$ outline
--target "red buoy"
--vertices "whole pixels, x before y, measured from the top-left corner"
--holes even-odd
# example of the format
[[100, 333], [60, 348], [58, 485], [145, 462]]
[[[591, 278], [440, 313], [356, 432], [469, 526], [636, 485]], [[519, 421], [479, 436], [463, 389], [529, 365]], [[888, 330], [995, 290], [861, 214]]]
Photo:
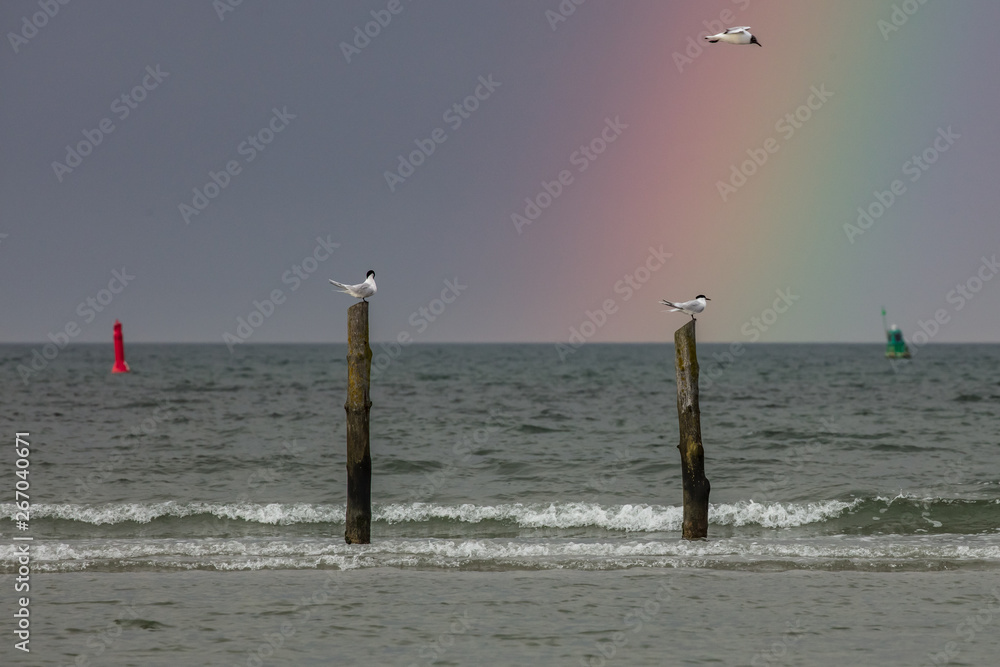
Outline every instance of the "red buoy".
[[122, 327], [120, 321], [116, 320], [114, 327], [115, 362], [111, 372], [114, 373], [125, 373], [131, 371], [125, 361], [123, 344]]

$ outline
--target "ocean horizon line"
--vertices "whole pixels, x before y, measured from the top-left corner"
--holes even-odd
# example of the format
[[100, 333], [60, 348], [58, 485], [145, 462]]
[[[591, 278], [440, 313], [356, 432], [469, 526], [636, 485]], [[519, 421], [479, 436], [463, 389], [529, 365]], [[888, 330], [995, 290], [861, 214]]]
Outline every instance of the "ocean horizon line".
[[[878, 341], [769, 341], [747, 342], [736, 340], [734, 341], [698, 341], [703, 345], [733, 345], [738, 344], [748, 347], [757, 347], [783, 345], [818, 345], [873, 346], [884, 347], [886, 343]], [[425, 347], [445, 345], [485, 345], [538, 346], [564, 344], [568, 345], [565, 340], [557, 341], [409, 341], [404, 347]], [[347, 345], [346, 341], [246, 341], [240, 345], [245, 347], [319, 345]], [[226, 342], [210, 341], [135, 341], [129, 340], [127, 346], [162, 345], [171, 345], [226, 346]], [[639, 345], [658, 345], [673, 346], [673, 341], [587, 341], [586, 346]], [[1000, 345], [1000, 340], [995, 341], [959, 341], [941, 342], [931, 341], [918, 347], [922, 348], [930, 346], [937, 347], [971, 345]], [[48, 340], [37, 340], [33, 341], [0, 341], [0, 347], [31, 346], [42, 345], [52, 342]], [[73, 342], [72, 346], [95, 346], [110, 345], [112, 341], [83, 341]], [[394, 340], [371, 340], [369, 345], [400, 344]]]

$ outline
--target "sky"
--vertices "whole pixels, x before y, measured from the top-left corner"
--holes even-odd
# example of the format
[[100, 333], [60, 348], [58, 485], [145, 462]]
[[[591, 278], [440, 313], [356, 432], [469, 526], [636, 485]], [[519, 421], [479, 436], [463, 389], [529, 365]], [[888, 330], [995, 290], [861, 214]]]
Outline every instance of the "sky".
[[[117, 318], [128, 342], [322, 342], [344, 342], [351, 297], [336, 292], [327, 279], [360, 283], [372, 268], [379, 288], [370, 305], [372, 341], [453, 342], [667, 342], [687, 317], [663, 312], [659, 299], [711, 298], [697, 331], [705, 342], [882, 342], [881, 307], [911, 341], [1000, 342], [1000, 185], [997, 181], [1000, 49], [994, 39], [975, 39], [982, 26], [1000, 24], [1000, 2], [710, 0], [693, 2], [571, 0], [295, 2], [217, 0], [89, 2], [9, 0], [0, 4], [0, 90], [0, 342], [109, 342]], [[762, 46], [706, 43], [703, 34], [748, 24]]]

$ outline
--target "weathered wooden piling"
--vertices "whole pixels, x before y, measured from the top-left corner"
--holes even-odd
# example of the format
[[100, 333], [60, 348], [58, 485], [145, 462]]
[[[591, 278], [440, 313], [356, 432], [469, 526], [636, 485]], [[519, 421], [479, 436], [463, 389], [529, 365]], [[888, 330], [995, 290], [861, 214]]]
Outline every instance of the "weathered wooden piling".
[[370, 544], [371, 514], [371, 466], [369, 421], [371, 404], [370, 397], [370, 378], [372, 351], [369, 345], [368, 302], [362, 301], [350, 307], [348, 313], [348, 393], [345, 405], [347, 429], [347, 465], [348, 481], [345, 538], [348, 544]]
[[696, 351], [695, 320], [693, 319], [675, 332], [675, 343], [677, 391], [677, 406], [680, 436], [678, 447], [681, 457], [683, 496], [683, 514], [682, 535], [683, 539], [703, 539], [707, 537], [710, 484], [704, 473], [704, 451], [701, 438], [698, 379], [699, 369]]

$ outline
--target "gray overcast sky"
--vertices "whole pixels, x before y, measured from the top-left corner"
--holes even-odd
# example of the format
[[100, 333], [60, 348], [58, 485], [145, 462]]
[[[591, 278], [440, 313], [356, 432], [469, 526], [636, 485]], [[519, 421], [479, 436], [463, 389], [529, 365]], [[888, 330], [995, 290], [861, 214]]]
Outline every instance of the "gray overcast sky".
[[[942, 309], [947, 317], [935, 341], [1000, 340], [1000, 280], [985, 283], [961, 308], [947, 296], [974, 277], [1000, 246], [996, 214], [997, 92], [1000, 52], [990, 40], [969, 40], [967, 31], [998, 23], [1000, 6], [989, 2], [931, 3], [886, 33], [892, 2], [667, 2], [593, 0], [557, 19], [558, 1], [244, 2], [226, 12], [210, 1], [69, 2], [49, 18], [38, 1], [9, 0], [0, 7], [0, 63], [3, 220], [0, 224], [0, 342], [39, 342], [58, 330], [80, 328], [73, 341], [109, 341], [115, 317], [124, 321], [127, 341], [219, 342], [259, 305], [266, 316], [250, 341], [344, 341], [349, 297], [333, 293], [327, 278], [358, 283], [374, 267], [381, 291], [372, 300], [372, 336], [383, 341], [406, 331], [419, 341], [564, 341], [585, 322], [600, 322], [591, 340], [666, 340], [683, 319], [659, 313], [658, 299], [713, 296], [702, 330], [706, 340], [880, 341], [879, 307], [885, 303], [909, 336]], [[764, 48], [704, 44], [698, 33], [722, 17], [754, 26]], [[903, 164], [951, 126], [960, 137], [916, 183], [908, 181]], [[845, 230], [897, 178], [908, 188], [864, 234], [853, 240]], [[771, 135], [780, 148], [726, 200], [718, 188]], [[557, 196], [520, 234], [511, 215], [527, 215], [525, 198], [545, 204], [544, 183]], [[774, 123], [810, 101], [819, 105], [789, 138]], [[758, 322], [785, 289], [795, 296], [788, 309], [764, 328]], [[425, 147], [417, 156], [412, 175], [398, 160]], [[808, 97], [823, 84], [834, 93], [828, 100]], [[585, 146], [600, 147], [602, 154], [579, 160]], [[282, 300], [271, 309], [265, 302], [276, 289]], [[386, 171], [406, 176], [389, 186]], [[68, 157], [67, 145], [90, 153]]]

